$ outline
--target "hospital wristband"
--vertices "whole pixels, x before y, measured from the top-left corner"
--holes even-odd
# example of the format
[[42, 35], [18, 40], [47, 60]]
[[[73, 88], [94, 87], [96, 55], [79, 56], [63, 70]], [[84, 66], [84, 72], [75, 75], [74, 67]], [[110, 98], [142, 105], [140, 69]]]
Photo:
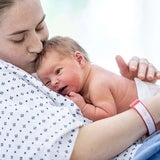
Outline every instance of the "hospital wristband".
[[156, 131], [156, 126], [152, 116], [148, 110], [145, 106], [140, 100], [136, 99], [133, 103], [130, 104], [130, 107], [136, 110], [137, 112], [144, 122], [148, 131], [149, 136], [150, 135]]

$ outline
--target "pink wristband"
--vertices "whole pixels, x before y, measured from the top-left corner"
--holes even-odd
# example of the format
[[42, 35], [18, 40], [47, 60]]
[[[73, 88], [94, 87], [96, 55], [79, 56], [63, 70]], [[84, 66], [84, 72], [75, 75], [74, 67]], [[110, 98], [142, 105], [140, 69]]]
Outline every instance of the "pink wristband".
[[138, 100], [136, 100], [132, 103], [130, 105], [131, 108], [135, 109], [144, 122], [148, 131], [149, 136], [150, 135], [156, 131], [156, 126], [152, 116], [148, 110], [145, 106], [141, 101], [137, 99]]

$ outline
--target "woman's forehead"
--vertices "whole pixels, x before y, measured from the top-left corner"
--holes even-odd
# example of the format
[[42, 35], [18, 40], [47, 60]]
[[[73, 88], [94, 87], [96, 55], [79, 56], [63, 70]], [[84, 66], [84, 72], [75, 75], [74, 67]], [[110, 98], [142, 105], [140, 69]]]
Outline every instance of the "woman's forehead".
[[4, 26], [4, 29], [13, 32], [11, 31], [15, 32], [17, 30], [26, 29], [26, 30], [32, 27], [33, 27], [39, 23], [44, 15], [40, 2], [40, 0], [16, 0], [16, 1], [12, 6], [5, 10], [5, 11], [1, 17], [0, 18], [1, 24], [0, 26], [1, 30]]

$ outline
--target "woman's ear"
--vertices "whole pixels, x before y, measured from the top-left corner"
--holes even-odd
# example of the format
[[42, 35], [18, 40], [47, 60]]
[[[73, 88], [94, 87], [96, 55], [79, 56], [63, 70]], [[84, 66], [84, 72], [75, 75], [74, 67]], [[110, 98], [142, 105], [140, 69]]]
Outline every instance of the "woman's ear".
[[86, 62], [86, 60], [83, 54], [79, 51], [75, 51], [74, 56], [76, 60], [80, 65], [84, 65]]

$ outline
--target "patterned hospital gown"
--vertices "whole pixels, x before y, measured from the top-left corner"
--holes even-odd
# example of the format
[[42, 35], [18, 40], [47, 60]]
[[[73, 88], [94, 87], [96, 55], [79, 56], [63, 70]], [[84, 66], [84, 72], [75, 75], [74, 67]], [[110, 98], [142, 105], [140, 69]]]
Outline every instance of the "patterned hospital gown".
[[78, 132], [78, 128], [83, 125], [89, 122], [89, 120], [85, 119], [81, 114], [78, 108], [70, 101], [56, 93], [52, 92], [39, 81], [30, 75], [14, 66], [6, 63], [0, 60], [0, 160], [51, 160], [65, 160], [69, 159]]
[[[10, 64], [0, 60], [0, 160], [69, 160], [75, 141], [79, 128], [79, 127], [91, 122], [91, 121], [83, 117], [78, 107], [73, 103], [62, 96], [50, 90], [34, 77], [20, 69]], [[134, 154], [127, 151], [115, 159], [121, 159], [121, 156], [125, 159], [124, 156], [128, 160], [127, 155]]]

